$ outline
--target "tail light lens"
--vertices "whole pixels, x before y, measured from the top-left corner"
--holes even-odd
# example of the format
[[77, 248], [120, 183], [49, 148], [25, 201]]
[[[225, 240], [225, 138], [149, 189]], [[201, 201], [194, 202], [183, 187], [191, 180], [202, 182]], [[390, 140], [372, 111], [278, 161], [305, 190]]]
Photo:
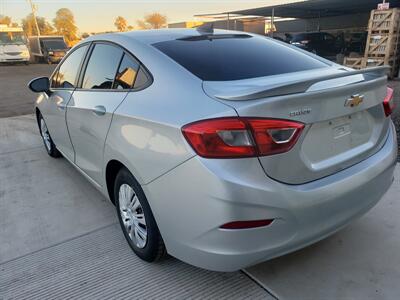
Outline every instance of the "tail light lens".
[[256, 144], [259, 156], [264, 156], [287, 152], [295, 145], [304, 127], [304, 124], [292, 121], [271, 119], [249, 119], [248, 121]]
[[232, 118], [224, 118], [204, 120], [186, 125], [182, 129], [183, 134], [189, 143], [198, 155], [207, 158], [236, 158], [264, 156], [286, 152], [290, 150], [296, 143], [304, 127], [302, 123], [284, 120], [255, 118], [246, 118], [234, 117]]
[[391, 88], [387, 87], [387, 92], [386, 96], [383, 101], [383, 108], [384, 106], [385, 116], [387, 117], [392, 114], [393, 111], [395, 107], [394, 98], [394, 90]]

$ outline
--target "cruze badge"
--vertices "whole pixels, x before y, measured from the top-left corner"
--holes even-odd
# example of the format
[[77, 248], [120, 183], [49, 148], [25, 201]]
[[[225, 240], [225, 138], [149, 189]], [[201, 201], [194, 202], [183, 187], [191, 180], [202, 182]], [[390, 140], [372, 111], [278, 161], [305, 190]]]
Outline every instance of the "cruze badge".
[[353, 95], [348, 99], [345, 102], [344, 106], [347, 107], [355, 107], [359, 105], [363, 102], [365, 96], [361, 95], [356, 94], [358, 95]]
[[311, 113], [311, 108], [303, 108], [295, 111], [291, 111], [289, 114], [289, 116], [292, 116], [290, 117], [305, 115]]

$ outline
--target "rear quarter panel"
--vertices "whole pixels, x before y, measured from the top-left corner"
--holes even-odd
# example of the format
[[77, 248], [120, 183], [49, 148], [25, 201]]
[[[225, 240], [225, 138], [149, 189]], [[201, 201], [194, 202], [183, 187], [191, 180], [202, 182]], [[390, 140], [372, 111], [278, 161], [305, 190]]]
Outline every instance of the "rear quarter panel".
[[150, 88], [149, 91], [131, 92], [114, 114], [112, 124], [106, 142], [104, 159], [106, 164], [111, 160], [117, 160], [124, 164], [141, 184], [147, 184], [195, 155], [194, 152], [185, 140], [181, 132], [181, 126], [199, 119], [235, 115], [233, 110], [217, 102], [211, 100], [208, 105], [204, 105], [202, 109], [196, 110], [194, 106], [179, 100], [180, 95], [176, 95], [176, 99], [158, 95], [151, 96], [152, 92]]
[[131, 91], [114, 113], [112, 123], [107, 137], [104, 154], [104, 166], [111, 160], [117, 160], [124, 164], [141, 184], [146, 184], [169, 171], [195, 155], [193, 151], [184, 138], [181, 132], [181, 126], [202, 119], [237, 115], [233, 108], [207, 97], [203, 91], [201, 81], [163, 54], [151, 46], [130, 42], [129, 50], [142, 62], [153, 76], [153, 83], [144, 90]]

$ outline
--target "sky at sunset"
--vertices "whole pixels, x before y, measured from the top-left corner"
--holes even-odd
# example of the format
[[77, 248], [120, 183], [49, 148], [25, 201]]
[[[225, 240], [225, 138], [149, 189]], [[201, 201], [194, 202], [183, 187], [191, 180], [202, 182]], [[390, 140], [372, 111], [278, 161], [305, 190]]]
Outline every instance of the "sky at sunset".
[[[244, 9], [257, 7], [286, 2], [296, 2], [285, 0], [252, 0], [248, 1], [244, 0], [217, 0], [189, 1], [177, 0], [173, 1], [159, 0], [135, 1], [137, 0], [118, 0], [114, 1], [106, 0], [72, 0], [68, 1], [62, 0], [32, 0], [38, 7], [37, 15], [44, 17], [49, 21], [53, 19], [56, 11], [60, 8], [65, 7], [70, 9], [74, 13], [76, 22], [80, 32], [98, 32], [110, 30], [115, 30], [114, 23], [115, 17], [120, 15], [127, 19], [129, 24], [135, 26], [137, 20], [143, 18], [144, 15], [154, 12], [159, 12], [167, 16], [169, 23], [182, 21], [197, 20], [192, 16], [196, 14], [212, 13], [216, 13], [240, 9]], [[0, 0], [0, 15], [8, 15], [18, 22], [30, 12], [30, 7], [27, 0]]]

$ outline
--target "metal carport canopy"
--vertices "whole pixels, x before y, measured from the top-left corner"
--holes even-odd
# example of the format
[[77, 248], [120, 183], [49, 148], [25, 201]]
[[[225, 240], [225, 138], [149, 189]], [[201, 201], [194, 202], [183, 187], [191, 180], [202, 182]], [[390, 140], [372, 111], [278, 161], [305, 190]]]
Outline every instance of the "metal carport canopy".
[[[342, 15], [347, 15], [361, 13], [367, 13], [376, 8], [378, 3], [382, 3], [384, 0], [311, 0], [299, 2], [282, 4], [283, 5], [274, 5], [257, 8], [235, 11], [225, 12], [225, 14], [249, 15], [256, 16], [269, 16], [273, 15], [277, 17], [288, 18], [294, 18], [307, 19], [323, 17], [330, 17]], [[398, 1], [394, 0], [393, 2], [390, 2], [391, 7], [399, 5]]]

